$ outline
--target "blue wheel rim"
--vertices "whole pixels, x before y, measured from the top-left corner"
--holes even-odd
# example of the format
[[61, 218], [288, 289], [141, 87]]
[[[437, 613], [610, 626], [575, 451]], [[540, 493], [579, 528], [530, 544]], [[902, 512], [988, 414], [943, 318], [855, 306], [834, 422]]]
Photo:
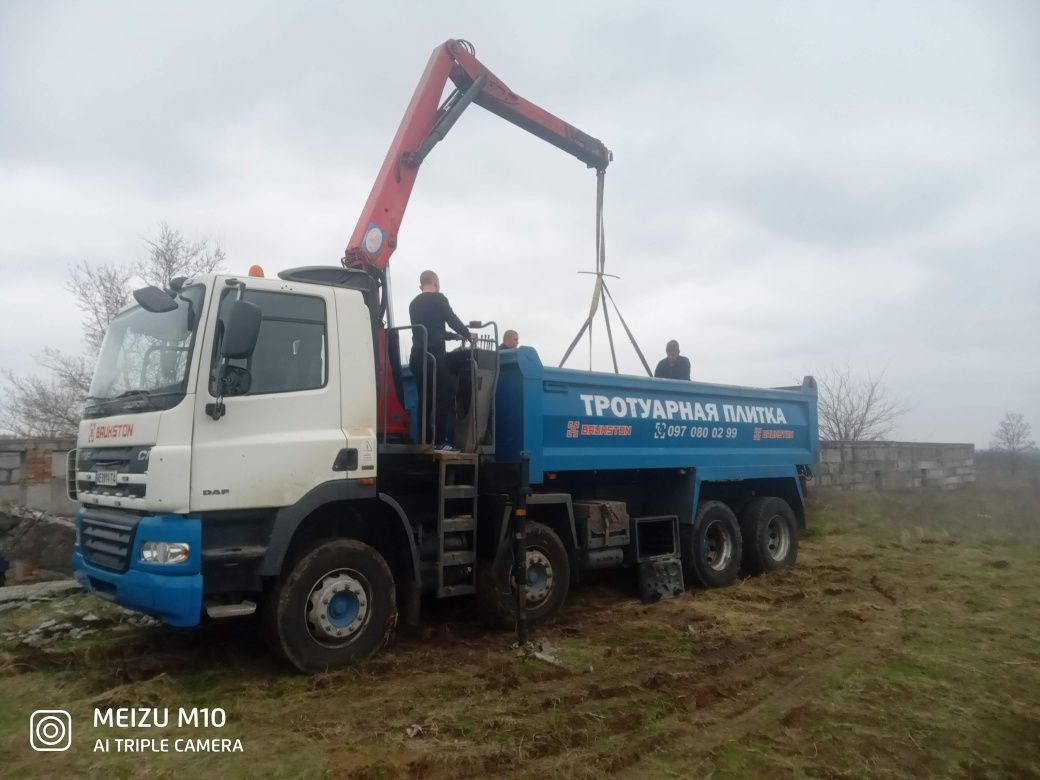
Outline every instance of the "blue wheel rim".
[[327, 608], [327, 613], [330, 623], [337, 628], [342, 628], [348, 626], [356, 620], [360, 610], [358, 599], [351, 592], [341, 592], [334, 595]]

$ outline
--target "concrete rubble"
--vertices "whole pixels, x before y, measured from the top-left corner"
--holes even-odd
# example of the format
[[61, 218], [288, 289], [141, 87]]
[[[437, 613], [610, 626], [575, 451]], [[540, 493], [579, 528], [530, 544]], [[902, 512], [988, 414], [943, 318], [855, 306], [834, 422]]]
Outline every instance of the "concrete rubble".
[[11, 567], [7, 574], [8, 583], [15, 584], [22, 582], [63, 578], [71, 574], [71, 561], [75, 539], [75, 530], [72, 518], [17, 505], [8, 505], [0, 509], [0, 553], [10, 562]]
[[74, 580], [58, 580], [43, 582], [8, 586], [0, 589], [0, 605], [10, 602], [47, 600], [58, 596], [81, 590], [80, 584]]
[[[156, 619], [111, 605], [102, 605], [109, 616], [100, 616], [91, 609], [94, 604], [80, 597], [82, 589], [75, 580], [60, 580], [0, 588], [0, 641], [37, 647], [65, 639], [77, 640], [100, 632], [114, 625], [137, 626], [149, 626], [159, 624]], [[46, 608], [51, 616], [32, 626], [5, 630], [14, 623], [11, 616], [38, 608]]]

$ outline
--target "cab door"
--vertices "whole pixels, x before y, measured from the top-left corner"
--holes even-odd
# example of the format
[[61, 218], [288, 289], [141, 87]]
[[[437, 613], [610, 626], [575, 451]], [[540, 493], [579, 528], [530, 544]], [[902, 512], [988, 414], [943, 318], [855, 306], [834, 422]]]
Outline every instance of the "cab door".
[[262, 318], [256, 345], [251, 358], [229, 361], [225, 385], [224, 414], [216, 420], [206, 410], [216, 402], [217, 336], [226, 322], [229, 307], [238, 292], [235, 286], [218, 287], [202, 354], [196, 396], [191, 474], [190, 511], [281, 507], [294, 504], [312, 488], [324, 482], [343, 479], [347, 474], [333, 469], [338, 454], [347, 444], [341, 420], [340, 375], [337, 358], [340, 348], [334, 288], [300, 284], [280, 280], [248, 278], [242, 298], [259, 306]]

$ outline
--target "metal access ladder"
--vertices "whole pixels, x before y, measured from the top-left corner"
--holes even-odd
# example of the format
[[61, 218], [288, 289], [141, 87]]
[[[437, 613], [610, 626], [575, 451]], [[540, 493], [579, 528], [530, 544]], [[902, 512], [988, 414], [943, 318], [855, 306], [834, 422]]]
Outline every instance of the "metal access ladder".
[[434, 452], [438, 470], [437, 533], [437, 596], [442, 597], [475, 593], [476, 589], [477, 514], [478, 478], [478, 454], [463, 452]]

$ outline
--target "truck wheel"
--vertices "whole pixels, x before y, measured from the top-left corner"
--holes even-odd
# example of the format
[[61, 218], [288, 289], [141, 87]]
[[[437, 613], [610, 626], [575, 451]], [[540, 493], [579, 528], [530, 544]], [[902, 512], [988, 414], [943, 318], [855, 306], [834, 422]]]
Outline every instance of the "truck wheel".
[[265, 601], [265, 628], [268, 640], [275, 653], [303, 672], [320, 672], [340, 667], [369, 656], [386, 646], [392, 638], [397, 620], [395, 585], [391, 571], [380, 554], [370, 546], [356, 540], [339, 539], [319, 542], [297, 559], [292, 568], [283, 575]]
[[[542, 523], [528, 522], [526, 526], [527, 556], [526, 615], [529, 626], [544, 622], [555, 616], [565, 602], [570, 582], [570, 562], [565, 548], [555, 531]], [[513, 548], [507, 542], [493, 561], [478, 562], [477, 596], [483, 615], [496, 625], [506, 628], [514, 628], [516, 620], [516, 598], [513, 580]]]
[[707, 501], [700, 506], [692, 530], [685, 536], [683, 553], [684, 575], [688, 581], [695, 581], [708, 588], [724, 587], [733, 583], [739, 574], [742, 540], [737, 518], [727, 505], [718, 501]]
[[788, 568], [794, 564], [798, 553], [797, 523], [793, 512], [787, 502], [777, 497], [757, 497], [747, 505], [741, 515], [740, 523], [744, 541], [744, 567], [750, 573], [758, 574]]

